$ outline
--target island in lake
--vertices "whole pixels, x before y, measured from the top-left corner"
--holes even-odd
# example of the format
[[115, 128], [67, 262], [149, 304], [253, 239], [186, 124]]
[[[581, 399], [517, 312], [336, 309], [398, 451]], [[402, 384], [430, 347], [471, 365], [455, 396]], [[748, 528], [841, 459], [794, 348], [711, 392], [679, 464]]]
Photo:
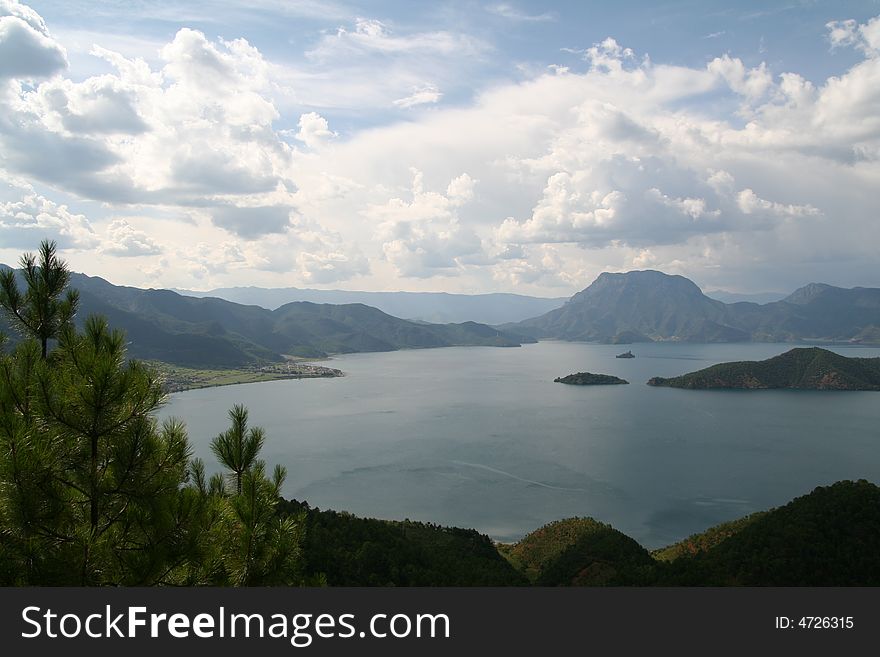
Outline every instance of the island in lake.
[[630, 351], [628, 351], [617, 355], [616, 358], [621, 359], [628, 359], [635, 358], [634, 354]]
[[622, 379], [615, 376], [603, 374], [597, 374], [586, 372], [579, 372], [562, 377], [557, 377], [553, 382], [575, 385], [601, 385], [628, 384], [628, 381]]
[[648, 385], [693, 389], [781, 389], [836, 390], [880, 390], [880, 358], [846, 357], [825, 349], [814, 347], [810, 348], [796, 348], [775, 357], [761, 361], [744, 361], [718, 364], [695, 372], [672, 378], [655, 377], [647, 381]]

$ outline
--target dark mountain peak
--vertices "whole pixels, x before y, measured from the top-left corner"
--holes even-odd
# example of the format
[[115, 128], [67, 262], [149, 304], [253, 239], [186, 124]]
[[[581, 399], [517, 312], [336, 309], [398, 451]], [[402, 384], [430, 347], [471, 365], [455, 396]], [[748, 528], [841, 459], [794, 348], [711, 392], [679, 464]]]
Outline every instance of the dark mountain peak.
[[668, 294], [673, 292], [677, 294], [699, 298], [704, 296], [699, 287], [689, 279], [679, 275], [671, 275], [655, 270], [636, 270], [623, 273], [602, 272], [592, 284], [572, 297], [568, 303], [578, 303], [609, 294], [646, 293]]
[[830, 290], [840, 290], [841, 288], [822, 283], [810, 283], [802, 287], [783, 299], [784, 302], [797, 305], [805, 305], [810, 303]]

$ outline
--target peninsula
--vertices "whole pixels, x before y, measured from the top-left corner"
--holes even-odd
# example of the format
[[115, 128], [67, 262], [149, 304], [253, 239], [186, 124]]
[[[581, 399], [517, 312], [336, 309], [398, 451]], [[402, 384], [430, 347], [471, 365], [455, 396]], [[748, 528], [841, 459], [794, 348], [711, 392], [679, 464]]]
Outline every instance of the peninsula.
[[850, 358], [822, 348], [796, 348], [775, 357], [761, 361], [744, 361], [718, 364], [695, 372], [672, 378], [655, 377], [647, 381], [648, 385], [693, 389], [793, 389], [816, 390], [880, 390], [880, 358]]
[[156, 361], [147, 362], [159, 375], [163, 383], [163, 388], [168, 394], [192, 389], [280, 380], [343, 377], [344, 373], [338, 369], [292, 360], [283, 363], [223, 369], [201, 369], [184, 367]]

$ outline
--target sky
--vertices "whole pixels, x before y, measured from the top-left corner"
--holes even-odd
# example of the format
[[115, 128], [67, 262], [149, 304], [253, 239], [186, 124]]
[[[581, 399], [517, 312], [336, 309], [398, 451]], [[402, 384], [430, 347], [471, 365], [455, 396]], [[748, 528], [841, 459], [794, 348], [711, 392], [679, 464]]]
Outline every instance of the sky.
[[678, 2], [375, 1], [263, 0], [206, 2], [0, 0], [0, 261], [11, 265], [45, 238], [54, 239], [72, 269], [125, 285], [203, 290], [234, 285], [480, 293], [509, 292], [555, 297], [569, 295], [589, 285], [600, 272], [654, 269], [689, 277], [705, 289], [739, 292], [790, 291], [809, 282], [880, 288], [880, 1]]

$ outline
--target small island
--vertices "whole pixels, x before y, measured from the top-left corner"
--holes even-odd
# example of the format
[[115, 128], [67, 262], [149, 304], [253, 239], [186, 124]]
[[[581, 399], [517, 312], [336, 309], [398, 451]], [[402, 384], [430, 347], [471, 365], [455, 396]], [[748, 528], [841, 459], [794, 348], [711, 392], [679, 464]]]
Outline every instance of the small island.
[[629, 382], [615, 376], [603, 374], [597, 374], [586, 372], [579, 372], [554, 379], [554, 382], [572, 385], [605, 385], [628, 384]]
[[846, 357], [825, 349], [813, 347], [809, 348], [797, 348], [763, 361], [744, 361], [718, 364], [695, 372], [671, 378], [654, 377], [648, 381], [648, 385], [692, 389], [788, 389], [811, 390], [880, 390], [880, 358]]

